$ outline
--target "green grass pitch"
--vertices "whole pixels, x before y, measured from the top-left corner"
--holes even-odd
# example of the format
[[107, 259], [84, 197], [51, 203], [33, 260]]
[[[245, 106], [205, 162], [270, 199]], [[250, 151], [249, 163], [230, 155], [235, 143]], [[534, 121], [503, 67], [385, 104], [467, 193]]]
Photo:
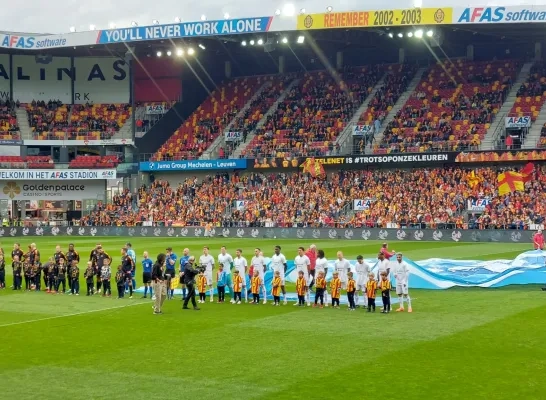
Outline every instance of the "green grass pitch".
[[[165, 302], [164, 315], [153, 315], [150, 300], [107, 298], [0, 291], [0, 399], [201, 399], [397, 399], [401, 400], [474, 399], [546, 399], [546, 295], [534, 285], [499, 289], [454, 289], [442, 291], [412, 290], [414, 313], [372, 314], [326, 309], [218, 304], [204, 304], [201, 311], [182, 311], [180, 299]], [[189, 247], [193, 254], [200, 255], [203, 245], [209, 245], [215, 257], [224, 243], [232, 254], [240, 246], [249, 260], [256, 245], [269, 257], [275, 244], [280, 244], [287, 258], [293, 259], [299, 245], [307, 247], [310, 243], [287, 240], [130, 238], [140, 260], [143, 251], [148, 250], [153, 257], [170, 245], [180, 255], [184, 247]], [[413, 260], [435, 257], [463, 259], [482, 259], [513, 258], [530, 247], [526, 244], [399, 242], [390, 245]], [[69, 242], [74, 242], [83, 259], [87, 258], [92, 247], [99, 241], [113, 257], [115, 266], [126, 238], [2, 238], [2, 245], [7, 253], [15, 240], [25, 246], [35, 240], [43, 259], [53, 254], [56, 243], [66, 249]], [[359, 254], [373, 258], [380, 247], [380, 242], [315, 241], [331, 260], [339, 249], [350, 259]], [[141, 274], [139, 268], [136, 276], [140, 287]], [[7, 275], [8, 287], [13, 277]]]

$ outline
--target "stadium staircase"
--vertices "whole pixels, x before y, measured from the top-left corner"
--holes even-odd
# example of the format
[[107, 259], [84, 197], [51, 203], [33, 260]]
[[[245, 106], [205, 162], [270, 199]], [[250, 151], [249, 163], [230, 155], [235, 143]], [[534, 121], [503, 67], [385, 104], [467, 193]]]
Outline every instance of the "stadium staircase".
[[16, 108], [16, 116], [17, 122], [19, 126], [21, 137], [22, 140], [33, 140], [33, 133], [28, 121], [28, 114], [27, 110], [23, 107]]
[[228, 124], [222, 132], [212, 143], [207, 150], [206, 149], [199, 159], [204, 160], [217, 159], [219, 150], [221, 146], [225, 143], [225, 133], [230, 132], [230, 130], [237, 119], [244, 117], [245, 113], [249, 110], [253, 102], [260, 96], [263, 91], [272, 85], [271, 79], [262, 84], [254, 94], [244, 105], [232, 120]]
[[129, 117], [119, 131], [116, 132], [112, 137], [112, 139], [122, 139], [131, 140], [132, 138], [132, 118]]
[[[382, 142], [383, 140], [384, 133], [388, 125], [407, 102], [416, 89], [423, 77], [423, 74], [427, 71], [428, 67], [423, 67], [418, 69], [409, 84], [406, 91], [403, 93], [394, 105], [390, 112], [387, 114], [381, 125], [381, 127], [378, 133], [374, 135], [374, 143], [378, 144]], [[373, 153], [373, 143], [371, 147], [366, 147], [365, 153], [369, 154]]]
[[496, 120], [489, 127], [480, 147], [481, 150], [493, 150], [498, 139], [504, 130], [504, 117], [510, 112], [513, 107], [517, 97], [517, 93], [521, 85], [526, 81], [529, 76], [531, 69], [535, 62], [529, 62], [524, 64], [517, 76], [502, 106], [496, 116]]
[[236, 159], [241, 157], [241, 155], [251, 142], [254, 137], [257, 136], [255, 132], [263, 127], [269, 117], [274, 114], [278, 107], [280, 103], [284, 101], [286, 97], [296, 85], [298, 85], [301, 79], [295, 79], [288, 85], [284, 91], [272, 105], [260, 120], [253, 131], [248, 134], [246, 142], [243, 142], [235, 149], [230, 158]]
[[373, 88], [371, 92], [367, 97], [360, 107], [358, 108], [353, 116], [335, 142], [335, 144], [340, 146], [340, 154], [351, 154], [353, 149], [353, 127], [358, 124], [358, 122], [361, 116], [367, 109], [370, 102], [375, 96], [378, 90], [384, 85], [386, 73], [379, 80]]
[[536, 120], [534, 121], [532, 126], [528, 133], [522, 146], [522, 148], [527, 149], [532, 149], [536, 148], [541, 137], [541, 132], [546, 123], [546, 107], [543, 107], [540, 112]]

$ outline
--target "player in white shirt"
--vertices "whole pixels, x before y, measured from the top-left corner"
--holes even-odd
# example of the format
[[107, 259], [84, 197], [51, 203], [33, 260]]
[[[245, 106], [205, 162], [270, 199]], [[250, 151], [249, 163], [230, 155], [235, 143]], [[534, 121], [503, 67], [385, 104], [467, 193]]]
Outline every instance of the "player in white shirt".
[[251, 261], [252, 266], [254, 271], [258, 271], [261, 283], [261, 289], [263, 293], [263, 304], [267, 304], [267, 293], [264, 282], [265, 270], [266, 270], [265, 259], [263, 256], [263, 254], [259, 248], [255, 248], [254, 255]]
[[236, 252], [236, 256], [233, 261], [235, 270], [236, 268], [239, 273], [239, 277], [240, 275], [242, 279], [242, 290], [244, 293], [245, 299], [245, 303], [248, 303], [248, 293], [247, 289], [246, 280], [248, 273], [248, 264], [246, 259], [242, 255], [242, 250], [237, 248]]
[[377, 281], [380, 282], [382, 273], [386, 273], [389, 280], [390, 280], [390, 264], [389, 260], [387, 260], [382, 252], [381, 251], [378, 255], [377, 272]]
[[359, 298], [358, 291], [363, 295], [364, 307], [367, 308], [367, 303], [366, 286], [368, 282], [370, 270], [370, 267], [364, 260], [362, 255], [357, 256], [357, 261], [355, 265], [355, 271], [357, 274], [356, 297], [356, 306], [359, 307]]
[[[326, 279], [328, 270], [328, 261], [325, 257], [325, 252], [321, 249], [320, 248], [317, 252], [317, 258], [315, 266], [315, 274], [317, 277], [321, 271], [324, 275], [325, 280]], [[324, 290], [324, 303], [327, 308], [329, 304], [327, 297], [327, 286]]]
[[280, 275], [281, 281], [281, 289], [283, 296], [283, 304], [286, 305], [287, 303], [286, 297], [285, 280], [285, 275], [287, 267], [287, 261], [285, 257], [281, 252], [281, 246], [275, 246], [274, 250], [274, 254], [271, 258], [271, 264], [270, 264], [274, 274], [278, 271]]
[[350, 270], [350, 265], [349, 261], [345, 259], [342, 252], [338, 250], [337, 254], [337, 258], [335, 262], [335, 271], [338, 272], [339, 278], [341, 282], [343, 291], [344, 290], [346, 290], [347, 286], [347, 274]]
[[213, 256], [209, 254], [209, 247], [205, 246], [203, 248], [203, 255], [200, 256], [199, 261], [200, 266], [205, 268], [205, 274], [210, 293], [210, 302], [213, 302], [213, 292], [214, 294], [213, 285], [213, 272], [215, 261]]
[[396, 282], [396, 292], [398, 296], [399, 300], [399, 307], [396, 312], [400, 312], [404, 311], [404, 300], [406, 300], [408, 305], [408, 312], [412, 312], [411, 300], [409, 296], [408, 288], [409, 272], [409, 268], [407, 264], [402, 257], [402, 253], [396, 253], [396, 260], [392, 264], [392, 268]]
[[233, 303], [235, 302], [233, 298], [234, 294], [233, 293], [233, 283], [232, 278], [231, 269], [233, 265], [233, 259], [231, 255], [227, 253], [227, 250], [225, 246], [221, 246], [221, 253], [217, 256], [218, 264], [223, 266], [223, 271], [225, 271], [227, 275], [228, 279], [228, 285], [230, 290], [231, 298], [230, 302]]
[[[309, 257], [305, 253], [305, 249], [302, 247], [298, 247], [298, 254], [295, 258], [296, 273], [302, 272], [306, 283], [306, 290], [305, 288], [306, 294], [307, 306], [310, 306], [309, 289], [309, 275], [310, 261]], [[295, 305], [299, 305], [297, 302]]]

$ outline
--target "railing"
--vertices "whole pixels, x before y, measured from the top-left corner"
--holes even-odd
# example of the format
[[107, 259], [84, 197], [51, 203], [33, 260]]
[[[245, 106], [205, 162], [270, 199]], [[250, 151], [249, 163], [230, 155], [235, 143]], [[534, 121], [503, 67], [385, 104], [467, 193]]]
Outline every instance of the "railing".
[[[373, 150], [373, 154], [394, 153], [398, 153], [403, 152], [408, 153], [431, 152], [440, 152], [463, 151], [475, 151], [479, 150], [479, 145], [473, 145], [469, 143], [464, 143], [455, 139], [454, 141], [436, 141], [438, 142], [431, 141], [416, 143], [401, 143], [385, 144]], [[360, 154], [359, 152], [354, 154]]]
[[[117, 144], [121, 145], [130, 138], [115, 139], [111, 139], [119, 130], [105, 131], [94, 131], [72, 131], [36, 132], [33, 133], [33, 140], [41, 140], [45, 141], [49, 140], [74, 141], [104, 141], [104, 144]], [[44, 133], [46, 137], [43, 137]]]
[[115, 167], [109, 167], [98, 165], [81, 167], [77, 166], [70, 166], [70, 163], [63, 163], [57, 162], [51, 163], [47, 162], [25, 161], [1, 161], [0, 157], [0, 170], [3, 169], [46, 169], [50, 170], [67, 169], [115, 169], [121, 173], [139, 168], [137, 163], [119, 163], [115, 164]]

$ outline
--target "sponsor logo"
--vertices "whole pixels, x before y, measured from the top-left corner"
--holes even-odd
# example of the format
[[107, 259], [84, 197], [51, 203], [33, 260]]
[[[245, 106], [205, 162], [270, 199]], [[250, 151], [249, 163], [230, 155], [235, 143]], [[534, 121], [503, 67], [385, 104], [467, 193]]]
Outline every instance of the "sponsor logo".
[[403, 230], [398, 230], [396, 234], [397, 239], [399, 240], [403, 240], [405, 239], [407, 235], [405, 231]]
[[182, 228], [180, 232], [180, 236], [185, 237], [187, 236], [189, 232], [187, 228]]
[[140, 233], [141, 236], [147, 236], [148, 230], [147, 228], [141, 228]]
[[280, 233], [280, 235], [282, 238], [286, 238], [288, 237], [290, 232], [289, 229], [282, 229]]
[[222, 235], [225, 237], [229, 237], [230, 233], [230, 230], [226, 228], [222, 230]]
[[161, 235], [161, 229], [159, 228], [155, 228], [153, 232], [154, 236], [156, 236], [157, 237]]
[[297, 238], [301, 239], [305, 237], [305, 230], [301, 229], [298, 229], [296, 233]]
[[492, 231], [490, 234], [490, 240], [493, 242], [498, 242], [500, 241], [502, 236], [500, 231]]
[[104, 229], [103, 227], [102, 234], [102, 235], [107, 236], [110, 234], [110, 229], [106, 227]]
[[388, 231], [384, 230], [380, 230], [378, 233], [378, 238], [381, 240], [385, 240], [388, 236]]
[[3, 193], [9, 197], [11, 199], [12, 199], [21, 193], [21, 188], [13, 181], [9, 181], [4, 185], [3, 192]]
[[68, 227], [66, 230], [66, 234], [68, 235], [72, 235], [73, 231], [73, 228], [72, 227]]
[[55, 228], [54, 226], [51, 230], [51, 234], [54, 236], [57, 236], [59, 234], [60, 230], [59, 228], [55, 226]]
[[37, 227], [35, 230], [35, 235], [38, 236], [42, 236], [44, 232], [43, 228], [41, 227]]
[[17, 230], [14, 228], [13, 227], [10, 231], [10, 236], [15, 236], [17, 234]]
[[266, 237], [271, 238], [273, 238], [275, 235], [275, 233], [273, 229], [270, 229], [266, 230]]
[[471, 240], [477, 242], [481, 241], [481, 233], [477, 231], [473, 231], [471, 235]]
[[354, 232], [351, 230], [345, 230], [344, 235], [345, 238], [349, 240], [354, 236]]
[[441, 231], [437, 230], [436, 229], [433, 233], [433, 239], [436, 241], [440, 241], [443, 237], [443, 233]]
[[3, 237], [5, 233], [5, 230], [4, 229], [0, 229], [0, 237]]
[[81, 237], [82, 236], [85, 234], [85, 228], [81, 227], [78, 229], [78, 233]]
[[314, 229], [312, 232], [312, 237], [316, 239], [320, 238], [321, 234], [320, 230], [318, 229]]
[[472, 8], [465, 8], [459, 17], [457, 23], [501, 23], [534, 22], [542, 22], [546, 21], [546, 12], [542, 10], [535, 11], [520, 7], [510, 7], [508, 11], [506, 7], [476, 7]]
[[424, 235], [423, 231], [419, 230], [418, 230], [414, 232], [414, 239], [418, 241], [421, 241]]
[[91, 228], [90, 232], [92, 236], [95, 236], [97, 233], [97, 229], [95, 228]]
[[245, 233], [244, 229], [238, 229], [237, 232], [237, 237], [241, 238], [244, 237]]
[[459, 231], [456, 230], [452, 232], [451, 237], [453, 241], [458, 242], [459, 242], [462, 236], [462, 233]]
[[194, 230], [194, 236], [201, 236], [203, 234], [203, 230], [199, 228], [198, 228]]
[[328, 237], [332, 239], [337, 238], [337, 231], [333, 229], [330, 229], [328, 232]]
[[128, 231], [128, 235], [132, 237], [135, 235], [135, 229], [133, 228], [129, 228]]
[[251, 232], [251, 237], [256, 238], [259, 236], [259, 230], [257, 229], [252, 229]]
[[445, 14], [444, 10], [440, 8], [434, 14], [434, 18], [435, 22], [439, 24], [443, 22], [445, 18]]
[[363, 230], [361, 235], [362, 239], [367, 240], [371, 237], [371, 231], [369, 230]]
[[310, 29], [313, 25], [313, 19], [311, 15], [307, 15], [304, 20], [304, 24], [305, 28]]
[[173, 228], [169, 228], [168, 230], [167, 228], [167, 234], [170, 238], [171, 237], [175, 234], [175, 230]]
[[123, 231], [122, 228], [119, 227], [115, 229], [115, 235], [117, 236], [121, 236]]
[[520, 232], [512, 232], [511, 235], [511, 240], [514, 242], [518, 242], [520, 241], [522, 236]]
[[29, 229], [27, 228], [23, 228], [22, 233], [25, 237], [26, 236], [29, 234]]

